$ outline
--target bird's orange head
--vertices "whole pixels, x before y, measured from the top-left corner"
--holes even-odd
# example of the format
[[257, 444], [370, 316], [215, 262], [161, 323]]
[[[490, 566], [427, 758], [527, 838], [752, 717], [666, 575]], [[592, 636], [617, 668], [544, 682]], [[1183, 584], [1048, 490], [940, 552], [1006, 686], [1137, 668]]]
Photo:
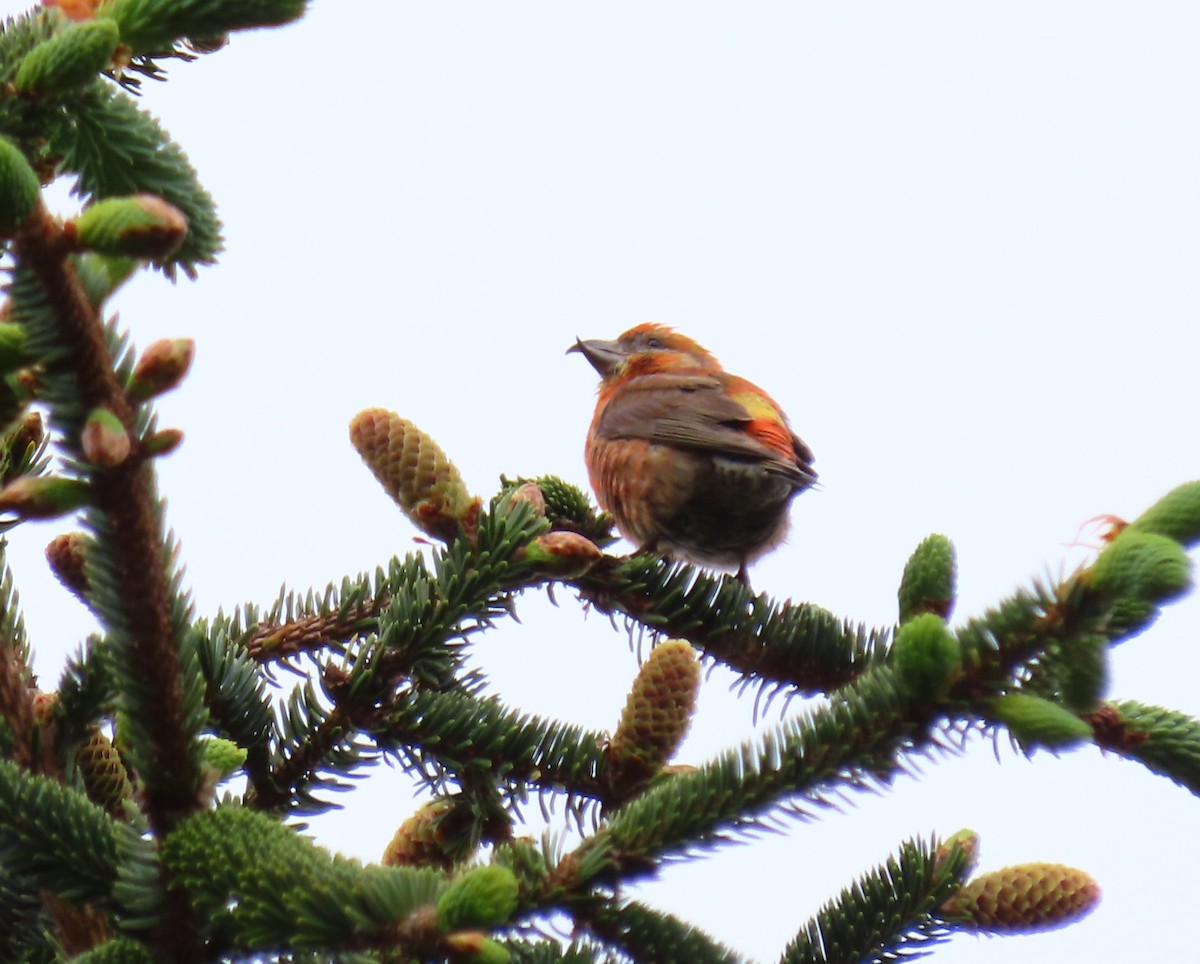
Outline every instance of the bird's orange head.
[[720, 364], [714, 356], [693, 340], [665, 325], [654, 323], [644, 323], [626, 331], [614, 341], [600, 340], [578, 340], [567, 352], [579, 352], [592, 364], [606, 385], [638, 375], [658, 372], [687, 370], [698, 371], [722, 371]]

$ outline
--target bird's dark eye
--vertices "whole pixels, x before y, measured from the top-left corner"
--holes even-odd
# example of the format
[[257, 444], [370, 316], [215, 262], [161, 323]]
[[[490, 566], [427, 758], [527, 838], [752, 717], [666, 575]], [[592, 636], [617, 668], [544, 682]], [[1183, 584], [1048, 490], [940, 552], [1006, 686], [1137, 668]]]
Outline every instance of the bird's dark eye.
[[658, 339], [653, 337], [648, 339], [646, 343], [647, 347], [654, 350], [658, 350], [664, 347], [663, 343]]

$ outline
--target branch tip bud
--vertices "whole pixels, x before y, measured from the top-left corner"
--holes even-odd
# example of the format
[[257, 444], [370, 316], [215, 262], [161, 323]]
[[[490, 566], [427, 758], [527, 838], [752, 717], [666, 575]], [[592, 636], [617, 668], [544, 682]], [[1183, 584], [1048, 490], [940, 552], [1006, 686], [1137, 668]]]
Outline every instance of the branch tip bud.
[[187, 235], [187, 219], [179, 209], [157, 196], [148, 194], [138, 194], [133, 196], [108, 198], [93, 203], [66, 227], [74, 233], [76, 247], [104, 254], [159, 261], [166, 261], [181, 247]]

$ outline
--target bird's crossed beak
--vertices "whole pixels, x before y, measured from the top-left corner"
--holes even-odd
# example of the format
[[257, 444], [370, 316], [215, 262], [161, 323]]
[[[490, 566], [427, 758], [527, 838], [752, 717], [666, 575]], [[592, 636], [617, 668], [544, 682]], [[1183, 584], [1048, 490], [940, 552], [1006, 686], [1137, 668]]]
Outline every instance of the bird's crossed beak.
[[615, 341], [597, 340], [582, 340], [577, 338], [576, 343], [568, 349], [566, 353], [579, 352], [585, 357], [603, 379], [612, 374], [624, 359], [626, 354]]

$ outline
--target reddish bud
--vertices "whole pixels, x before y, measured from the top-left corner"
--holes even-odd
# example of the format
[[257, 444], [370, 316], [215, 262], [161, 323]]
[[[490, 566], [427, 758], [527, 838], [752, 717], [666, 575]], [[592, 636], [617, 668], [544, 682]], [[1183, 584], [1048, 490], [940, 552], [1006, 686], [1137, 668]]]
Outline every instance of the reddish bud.
[[584, 575], [602, 556], [601, 550], [590, 540], [578, 533], [563, 531], [553, 531], [539, 536], [525, 547], [520, 557], [523, 561], [533, 564], [542, 572], [555, 578], [568, 579]]
[[148, 457], [158, 457], [167, 455], [175, 451], [183, 441], [184, 435], [181, 430], [172, 428], [160, 430], [143, 438], [143, 450]]
[[82, 600], [86, 598], [89, 586], [86, 574], [86, 552], [91, 543], [91, 538], [83, 532], [75, 531], [57, 536], [46, 546], [45, 555], [52, 571], [61, 583]]
[[10, 430], [4, 442], [9, 454], [0, 477], [0, 484], [4, 484], [28, 469], [34, 455], [43, 444], [45, 436], [45, 429], [41, 414], [35, 411], [26, 413]]
[[973, 869], [978, 860], [979, 836], [975, 831], [968, 829], [962, 829], [940, 843], [935, 855], [935, 862], [939, 867], [944, 864], [955, 846], [964, 851], [968, 857], [964, 876]]
[[219, 34], [214, 36], [185, 38], [184, 43], [191, 51], [201, 55], [213, 53], [225, 47], [229, 41], [228, 34]]
[[121, 464], [129, 456], [131, 449], [131, 442], [122, 422], [110, 409], [100, 407], [91, 412], [81, 433], [81, 447], [86, 458], [96, 466], [111, 467]]
[[451, 960], [465, 964], [507, 964], [511, 959], [510, 951], [501, 944], [478, 931], [459, 931], [443, 937], [443, 944], [451, 953]]
[[46, 519], [57, 518], [75, 511], [87, 502], [89, 495], [89, 487], [84, 481], [55, 477], [40, 477], [22, 476], [12, 481], [0, 491], [0, 511], [10, 510], [27, 519]]
[[127, 197], [108, 198], [92, 204], [67, 226], [68, 234], [73, 233], [78, 248], [104, 254], [163, 261], [177, 251], [187, 237], [187, 219], [181, 211], [161, 198], [151, 194], [138, 194]]
[[38, 693], [34, 697], [33, 706], [34, 721], [39, 728], [46, 729], [54, 726], [59, 704], [58, 695], [54, 693]]
[[130, 396], [138, 401], [161, 395], [177, 387], [188, 372], [194, 356], [195, 342], [187, 338], [163, 339], [153, 343], [143, 352], [136, 365], [128, 389]]
[[536, 482], [526, 482], [513, 490], [509, 496], [510, 504], [527, 503], [531, 505], [536, 516], [543, 519], [546, 515], [546, 502], [541, 489]]

